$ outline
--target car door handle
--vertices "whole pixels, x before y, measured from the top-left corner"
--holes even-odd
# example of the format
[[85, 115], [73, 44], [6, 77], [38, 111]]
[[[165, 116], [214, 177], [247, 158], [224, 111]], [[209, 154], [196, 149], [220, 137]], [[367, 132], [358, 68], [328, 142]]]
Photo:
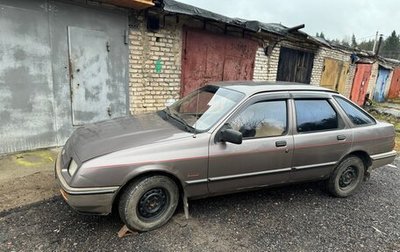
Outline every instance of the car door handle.
[[338, 135], [337, 138], [337, 140], [341, 141], [339, 140], [345, 140], [346, 138], [346, 136], [344, 135]]
[[276, 141], [275, 143], [276, 147], [283, 147], [287, 145], [287, 142], [285, 141]]

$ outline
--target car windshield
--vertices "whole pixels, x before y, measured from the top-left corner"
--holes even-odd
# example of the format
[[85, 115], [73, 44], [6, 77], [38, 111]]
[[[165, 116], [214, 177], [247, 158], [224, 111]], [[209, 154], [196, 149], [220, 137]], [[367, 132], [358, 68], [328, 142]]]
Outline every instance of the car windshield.
[[197, 132], [203, 132], [208, 130], [216, 123], [229, 111], [244, 98], [244, 94], [237, 91], [232, 90], [216, 86], [208, 85], [197, 90], [184, 97], [165, 109], [165, 112], [178, 121], [185, 125], [186, 128], [189, 128]]

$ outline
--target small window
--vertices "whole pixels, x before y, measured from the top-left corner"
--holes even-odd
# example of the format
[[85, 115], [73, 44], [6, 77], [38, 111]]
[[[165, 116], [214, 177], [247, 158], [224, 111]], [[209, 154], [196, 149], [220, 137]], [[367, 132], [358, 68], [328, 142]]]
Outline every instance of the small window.
[[282, 135], [286, 132], [287, 128], [287, 108], [286, 101], [264, 101], [255, 103], [249, 106], [238, 115], [230, 124], [232, 128], [241, 132], [244, 138], [259, 137], [265, 137], [278, 136]]
[[339, 128], [339, 121], [338, 116], [336, 112], [332, 107], [330, 103], [326, 100], [295, 100], [296, 115], [297, 121], [297, 132], [306, 132], [328, 130], [335, 129]]
[[343, 98], [338, 96], [334, 96], [334, 98], [339, 104], [351, 121], [356, 125], [365, 125], [374, 124], [374, 120], [364, 112], [354, 105], [348, 101]]

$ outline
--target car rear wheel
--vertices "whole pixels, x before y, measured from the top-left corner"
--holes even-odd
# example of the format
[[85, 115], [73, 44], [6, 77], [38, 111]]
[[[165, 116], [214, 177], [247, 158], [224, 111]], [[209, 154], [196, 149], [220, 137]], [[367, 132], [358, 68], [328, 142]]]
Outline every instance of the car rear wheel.
[[349, 196], [353, 194], [358, 190], [362, 183], [364, 176], [365, 166], [362, 160], [356, 156], [349, 156], [339, 163], [335, 169], [333, 173], [327, 182], [327, 186], [330, 193], [338, 197], [345, 197]]
[[130, 230], [145, 231], [153, 230], [162, 226], [171, 218], [175, 211], [179, 200], [179, 190], [175, 182], [166, 176], [153, 176], [149, 177], [146, 177], [135, 182], [128, 187], [121, 196], [119, 204], [119, 213], [122, 220]]

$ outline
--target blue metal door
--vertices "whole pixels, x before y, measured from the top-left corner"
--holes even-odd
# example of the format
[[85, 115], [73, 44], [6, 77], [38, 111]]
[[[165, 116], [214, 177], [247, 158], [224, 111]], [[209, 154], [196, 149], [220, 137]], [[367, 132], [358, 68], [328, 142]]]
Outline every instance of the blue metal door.
[[384, 98], [387, 81], [390, 73], [390, 70], [387, 69], [382, 67], [379, 67], [379, 70], [377, 80], [373, 97], [374, 100], [378, 102], [384, 102], [385, 98], [385, 96]]

